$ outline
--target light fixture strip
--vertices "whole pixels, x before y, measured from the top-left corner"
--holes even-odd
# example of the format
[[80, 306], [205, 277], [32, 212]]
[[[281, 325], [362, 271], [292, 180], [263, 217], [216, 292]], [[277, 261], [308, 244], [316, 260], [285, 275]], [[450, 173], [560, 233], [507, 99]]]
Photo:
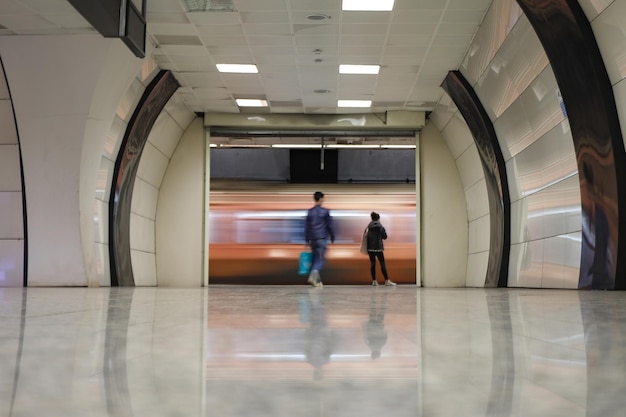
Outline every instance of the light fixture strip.
[[218, 71], [224, 73], [258, 73], [258, 67], [254, 64], [216, 64]]
[[266, 100], [252, 99], [236, 99], [236, 102], [238, 106], [243, 107], [267, 107], [268, 105]]
[[380, 65], [367, 65], [345, 64], [339, 64], [339, 74], [378, 74], [380, 69]]
[[302, 148], [317, 149], [321, 148], [321, 144], [273, 144], [272, 147], [275, 148]]
[[340, 107], [349, 107], [353, 108], [360, 107], [371, 107], [371, 100], [338, 100], [337, 102], [337, 106]]
[[342, 0], [342, 10], [347, 11], [392, 11], [394, 6], [394, 0]]

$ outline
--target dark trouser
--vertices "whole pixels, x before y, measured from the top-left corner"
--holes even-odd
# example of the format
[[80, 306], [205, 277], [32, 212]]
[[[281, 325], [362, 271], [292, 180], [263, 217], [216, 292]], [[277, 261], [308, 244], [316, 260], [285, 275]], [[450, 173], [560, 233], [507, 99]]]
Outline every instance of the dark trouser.
[[310, 244], [313, 254], [312, 270], [316, 270], [320, 273], [326, 262], [325, 258], [325, 254], [327, 246], [327, 239], [315, 239], [310, 241]]
[[390, 279], [388, 277], [385, 260], [383, 252], [368, 252], [369, 257], [370, 261], [370, 269], [372, 280], [376, 280], [376, 258], [378, 258], [381, 268], [384, 279], [386, 280]]

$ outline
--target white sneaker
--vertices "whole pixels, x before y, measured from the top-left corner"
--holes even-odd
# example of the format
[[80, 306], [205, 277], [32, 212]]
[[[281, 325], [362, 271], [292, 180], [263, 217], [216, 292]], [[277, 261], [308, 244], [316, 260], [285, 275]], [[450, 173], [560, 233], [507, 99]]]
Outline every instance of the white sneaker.
[[386, 280], [385, 282], [385, 286], [396, 286], [397, 284], [389, 280]]
[[316, 270], [312, 270], [310, 274], [309, 273], [308, 282], [309, 284], [315, 287], [322, 287], [323, 285], [321, 282], [320, 276], [318, 271]]
[[374, 286], [379, 286], [378, 282], [374, 280], [373, 280], [371, 285]]

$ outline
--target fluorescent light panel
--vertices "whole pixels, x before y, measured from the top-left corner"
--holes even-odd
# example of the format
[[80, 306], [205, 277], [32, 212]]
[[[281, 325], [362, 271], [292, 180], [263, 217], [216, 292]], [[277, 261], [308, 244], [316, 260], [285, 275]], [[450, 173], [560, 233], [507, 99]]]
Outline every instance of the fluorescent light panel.
[[273, 144], [272, 147], [275, 148], [321, 148], [321, 144]]
[[339, 67], [339, 74], [379, 74], [380, 65], [359, 65], [341, 64]]
[[243, 107], [267, 107], [267, 101], [265, 100], [253, 99], [236, 99], [236, 102], [238, 106]]
[[394, 0], [342, 0], [342, 10], [347, 11], [389, 11], [393, 10]]
[[366, 145], [360, 144], [328, 144], [330, 145], [325, 145], [325, 148], [336, 148], [334, 149], [343, 148], [349, 148], [354, 149], [358, 148], [363, 149], [377, 149], [381, 147], [381, 145], [377, 144]]
[[337, 102], [337, 106], [340, 107], [371, 107], [371, 100], [338, 100]]
[[219, 72], [228, 73], [258, 73], [257, 65], [252, 64], [215, 64]]

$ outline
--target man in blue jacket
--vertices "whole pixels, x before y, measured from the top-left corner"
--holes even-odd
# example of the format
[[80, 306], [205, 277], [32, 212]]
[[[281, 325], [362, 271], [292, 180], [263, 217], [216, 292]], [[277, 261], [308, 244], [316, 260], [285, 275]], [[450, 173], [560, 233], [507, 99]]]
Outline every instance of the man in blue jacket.
[[328, 242], [334, 243], [335, 237], [333, 220], [328, 209], [322, 207], [324, 200], [324, 194], [318, 190], [313, 196], [315, 201], [315, 206], [309, 209], [307, 215], [305, 225], [305, 240], [311, 247], [313, 254], [312, 268], [308, 278], [308, 283], [315, 287], [322, 287], [323, 285], [321, 280], [320, 273], [325, 264], [325, 254]]

